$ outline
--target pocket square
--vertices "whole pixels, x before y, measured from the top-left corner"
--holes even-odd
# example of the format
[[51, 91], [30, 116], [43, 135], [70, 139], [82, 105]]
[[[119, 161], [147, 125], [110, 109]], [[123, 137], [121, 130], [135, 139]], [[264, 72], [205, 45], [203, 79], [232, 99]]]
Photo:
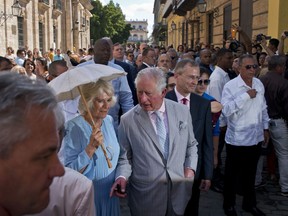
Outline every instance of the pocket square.
[[179, 131], [180, 131], [186, 128], [187, 124], [187, 122], [180, 121], [179, 124]]

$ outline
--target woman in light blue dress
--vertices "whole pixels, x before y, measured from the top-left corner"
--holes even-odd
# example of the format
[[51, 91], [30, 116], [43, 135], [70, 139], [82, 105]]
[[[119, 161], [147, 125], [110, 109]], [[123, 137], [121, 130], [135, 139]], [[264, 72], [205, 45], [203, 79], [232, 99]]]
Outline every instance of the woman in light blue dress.
[[[83, 95], [87, 102], [96, 126], [95, 128], [94, 128], [85, 106], [83, 106], [82, 100], [79, 101], [79, 108], [81, 115], [67, 122], [65, 126], [66, 134], [64, 138], [63, 154], [65, 166], [69, 167], [82, 173], [88, 178], [93, 181], [94, 186], [96, 213], [97, 211], [97, 216], [115, 216], [120, 215], [120, 210], [119, 199], [116, 197], [109, 197], [110, 190], [115, 179], [115, 170], [117, 163], [120, 149], [114, 129], [112, 117], [107, 115], [109, 109], [115, 102], [114, 91], [112, 85], [107, 82], [99, 79], [96, 83], [87, 84], [82, 87]], [[101, 143], [103, 143], [109, 158], [112, 164], [112, 168], [108, 168], [105, 156], [100, 146]]]

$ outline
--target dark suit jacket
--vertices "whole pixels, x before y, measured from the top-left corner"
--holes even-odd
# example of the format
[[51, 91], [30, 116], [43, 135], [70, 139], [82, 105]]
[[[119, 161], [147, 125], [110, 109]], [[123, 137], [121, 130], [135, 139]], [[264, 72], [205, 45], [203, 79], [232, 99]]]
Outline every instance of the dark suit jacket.
[[122, 67], [127, 74], [127, 78], [128, 84], [131, 90], [133, 98], [134, 104], [134, 105], [138, 104], [138, 101], [136, 92], [136, 88], [134, 82], [137, 74], [137, 70], [133, 66], [128, 64], [129, 63], [119, 61], [115, 59], [114, 62], [116, 64]]
[[148, 66], [147, 65], [142, 63], [142, 65], [138, 68], [138, 72], [142, 70], [143, 69], [147, 68]]
[[[190, 96], [190, 112], [192, 119], [193, 129], [195, 137], [198, 142], [198, 163], [196, 172], [195, 179], [200, 179], [211, 180], [213, 175], [213, 147], [212, 130], [212, 126], [211, 107], [210, 102], [204, 98], [195, 94], [191, 93]], [[166, 98], [177, 102], [177, 97], [174, 89], [166, 94]]]

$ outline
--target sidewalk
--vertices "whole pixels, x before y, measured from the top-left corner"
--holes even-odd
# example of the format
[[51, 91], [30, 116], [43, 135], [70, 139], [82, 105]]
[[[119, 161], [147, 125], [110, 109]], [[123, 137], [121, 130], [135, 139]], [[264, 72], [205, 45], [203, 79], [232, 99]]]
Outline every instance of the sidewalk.
[[[256, 190], [257, 196], [257, 206], [268, 216], [288, 216], [288, 197], [284, 197], [280, 195], [280, 189], [277, 183], [271, 181], [267, 181], [267, 184], [263, 187]], [[201, 194], [199, 212], [199, 216], [225, 216], [224, 212], [222, 208], [223, 201], [222, 194], [214, 192], [210, 190], [209, 192]], [[237, 200], [236, 209], [239, 216], [250, 216], [251, 214], [244, 212], [241, 207], [242, 201], [242, 197], [237, 195]], [[121, 216], [130, 216], [130, 212], [125, 199], [121, 201]]]
[[[278, 182], [272, 181], [267, 178], [266, 164], [266, 160], [264, 160], [264, 169], [262, 173], [263, 179], [266, 185], [256, 190], [257, 202], [257, 207], [261, 209], [267, 216], [288, 216], [288, 197], [284, 197], [280, 195], [280, 188]], [[202, 192], [200, 196], [199, 216], [225, 216], [224, 212], [222, 208], [223, 202], [223, 198], [222, 194], [210, 190], [207, 192]], [[251, 214], [247, 213], [242, 210], [242, 197], [237, 195], [236, 202], [236, 211], [239, 216], [251, 216]], [[129, 207], [127, 206], [126, 199], [121, 200], [121, 216], [131, 216], [129, 211]], [[223, 155], [225, 160], [225, 149]]]

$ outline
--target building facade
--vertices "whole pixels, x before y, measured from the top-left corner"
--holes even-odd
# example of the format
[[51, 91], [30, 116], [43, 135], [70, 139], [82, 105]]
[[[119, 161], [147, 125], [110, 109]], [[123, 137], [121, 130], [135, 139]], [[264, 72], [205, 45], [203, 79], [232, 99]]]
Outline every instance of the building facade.
[[148, 42], [148, 29], [147, 31], [148, 24], [147, 19], [145, 20], [141, 20], [143, 21], [138, 20], [134, 20], [126, 21], [126, 23], [130, 24], [132, 28], [132, 30], [130, 30], [130, 35], [127, 41], [127, 43], [132, 43], [134, 44], [140, 42]]
[[[160, 1], [164, 9], [157, 13], [154, 12], [154, 16], [157, 16], [158, 21], [165, 19], [167, 24], [166, 39], [165, 43], [176, 47], [181, 44], [185, 45], [189, 48], [194, 48], [201, 43], [205, 45], [223, 46], [223, 40], [227, 39], [231, 32], [231, 26], [237, 24], [247, 33], [250, 38], [252, 38], [261, 33], [276, 38], [280, 38], [280, 36], [283, 31], [288, 29], [288, 23], [284, 21], [288, 18], [286, 10], [288, 7], [288, 1], [282, 0], [165, 0]], [[206, 3], [206, 7], [204, 11], [199, 11], [198, 4], [200, 3]], [[154, 36], [154, 40], [162, 36], [156, 33]], [[242, 41], [241, 37], [237, 33], [236, 39]]]
[[1, 37], [0, 44], [0, 55], [5, 55], [6, 47], [11, 46], [15, 51], [19, 48], [27, 48], [31, 50], [34, 48], [39, 48], [41, 52], [49, 51], [50, 48], [60, 48], [64, 53], [68, 50], [72, 50], [76, 51], [80, 48], [86, 48], [90, 47], [90, 20], [92, 7], [90, 0], [18, 0], [22, 8], [22, 12], [16, 16], [12, 16], [11, 7], [17, 0], [0, 0], [0, 8], [4, 10], [0, 15], [0, 33]]

